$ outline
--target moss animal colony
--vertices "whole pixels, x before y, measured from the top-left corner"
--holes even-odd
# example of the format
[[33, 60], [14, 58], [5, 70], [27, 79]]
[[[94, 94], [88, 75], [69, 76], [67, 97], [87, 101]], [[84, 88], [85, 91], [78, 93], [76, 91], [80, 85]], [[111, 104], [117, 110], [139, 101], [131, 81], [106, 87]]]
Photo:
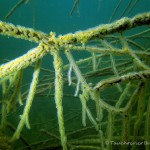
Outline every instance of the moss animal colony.
[[[22, 130], [25, 127], [30, 128], [30, 122], [29, 118], [30, 110], [35, 95], [43, 93], [51, 86], [55, 86], [54, 94], [57, 111], [57, 115], [59, 127], [60, 138], [53, 135], [58, 141], [60, 140], [61, 145], [64, 150], [71, 149], [111, 149], [115, 148], [115, 145], [106, 143], [105, 141], [135, 142], [150, 141], [150, 117], [150, 103], [149, 86], [150, 70], [149, 66], [150, 62], [150, 49], [140, 45], [135, 41], [133, 39], [144, 35], [150, 33], [150, 29], [145, 29], [141, 32], [131, 36], [125, 36], [124, 31], [141, 26], [150, 26], [150, 12], [139, 14], [132, 18], [126, 18], [126, 17], [112, 23], [98, 26], [94, 28], [72, 34], [61, 35], [57, 37], [53, 31], [48, 35], [42, 32], [36, 31], [32, 29], [20, 26], [16, 26], [12, 24], [0, 21], [0, 34], [39, 43], [37, 47], [32, 49], [25, 54], [0, 66], [0, 84], [2, 87], [2, 94], [3, 94], [1, 102], [2, 111], [1, 124], [1, 132], [3, 133], [7, 125], [7, 115], [12, 111], [14, 107], [20, 104], [24, 104], [24, 110], [20, 116], [20, 120], [12, 136], [8, 142], [13, 143], [20, 138]], [[64, 122], [62, 102], [65, 96], [63, 98], [63, 91], [64, 87], [68, 82], [70, 86], [76, 87], [75, 95], [81, 101], [82, 113], [82, 123], [85, 128], [84, 132], [90, 129], [86, 128], [88, 119], [92, 124], [91, 128], [95, 128], [95, 136], [86, 136], [81, 138], [80, 140], [76, 139], [72, 140], [68, 137], [72, 134], [67, 134]], [[49, 54], [53, 56], [53, 64], [55, 71], [55, 79], [46, 87], [42, 88], [45, 81], [38, 83], [41, 66], [41, 62], [44, 56]], [[23, 75], [23, 70], [33, 64], [35, 61], [33, 76], [28, 93], [26, 94], [24, 102], [21, 89], [21, 82]], [[75, 62], [75, 60], [72, 54], [73, 51], [78, 51], [89, 52], [92, 56]], [[103, 95], [103, 93], [111, 93], [112, 90], [117, 91], [117, 96], [113, 102], [107, 101]], [[63, 65], [63, 60], [60, 53], [64, 53], [69, 62], [69, 65]], [[93, 114], [93, 108], [90, 108], [88, 104], [89, 100], [95, 102], [95, 106], [94, 110], [97, 115]], [[89, 69], [85, 71], [81, 68], [89, 62]], [[130, 146], [135, 149], [137, 145], [124, 144], [123, 147], [126, 148]], [[55, 148], [59, 146], [59, 142], [58, 144], [51, 143], [50, 147]], [[10, 95], [11, 88], [14, 87], [14, 92]], [[74, 72], [75, 76], [71, 77], [72, 69]], [[99, 45], [93, 45], [94, 42], [99, 43]], [[92, 84], [88, 81], [94, 79]], [[145, 127], [141, 132], [141, 126]], [[144, 145], [148, 149], [149, 145]], [[122, 56], [121, 59], [116, 56]], [[33, 146], [28, 145], [28, 148]]]

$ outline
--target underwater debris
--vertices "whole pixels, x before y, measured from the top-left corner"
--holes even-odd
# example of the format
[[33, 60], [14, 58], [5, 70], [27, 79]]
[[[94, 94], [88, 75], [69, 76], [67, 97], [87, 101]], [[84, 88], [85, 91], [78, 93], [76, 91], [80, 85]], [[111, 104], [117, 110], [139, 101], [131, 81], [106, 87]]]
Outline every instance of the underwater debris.
[[5, 18], [7, 20], [14, 12], [18, 7], [21, 7], [19, 6], [23, 3], [27, 4], [29, 1], [30, 0], [20, 0], [8, 13]]
[[75, 1], [69, 15], [72, 16], [72, 15], [74, 11], [78, 6], [76, 5], [79, 5], [79, 0], [75, 0]]
[[[29, 114], [33, 99], [37, 95], [43, 96], [46, 92], [47, 97], [51, 96], [55, 96], [55, 103], [57, 111], [57, 115], [60, 137], [53, 135], [50, 146], [53, 148], [59, 148], [62, 146], [63, 150], [81, 148], [86, 149], [91, 148], [96, 149], [100, 148], [105, 149], [113, 149], [113, 145], [108, 145], [105, 140], [114, 141], [112, 140], [119, 141], [120, 140], [129, 142], [133, 135], [134, 142], [138, 141], [137, 136], [145, 114], [146, 115], [145, 128], [141, 135], [145, 134], [145, 139], [149, 139], [148, 135], [147, 135], [149, 120], [147, 116], [149, 116], [149, 106], [145, 112], [144, 106], [145, 107], [144, 103], [147, 103], [149, 95], [144, 96], [148, 89], [148, 80], [150, 76], [149, 58], [150, 54], [145, 48], [137, 45], [130, 37], [126, 37], [123, 33], [125, 31], [136, 27], [150, 24], [150, 12], [137, 15], [131, 19], [126, 17], [109, 24], [104, 24], [88, 30], [63, 35], [56, 37], [55, 32], [50, 32], [50, 35], [29, 28], [23, 27], [0, 21], [0, 34], [26, 40], [35, 42], [39, 44], [37, 47], [30, 50], [25, 54], [0, 66], [0, 76], [3, 92], [2, 107], [1, 128], [2, 132], [7, 125], [7, 114], [11, 112], [15, 105], [20, 103], [18, 99], [22, 99], [21, 103], [25, 101], [23, 113], [20, 118], [18, 125], [10, 141], [13, 143], [19, 138], [22, 132], [24, 125], [30, 130], [29, 118]], [[69, 84], [72, 88], [76, 84], [76, 92], [74, 96], [81, 101], [82, 112], [81, 113], [82, 123], [85, 128], [83, 130], [87, 132], [89, 131], [88, 124], [92, 124], [92, 127], [94, 135], [80, 137], [73, 141], [69, 136], [73, 136], [76, 131], [73, 133], [67, 134], [66, 126], [62, 102], [65, 95], [64, 90], [67, 87], [63, 86], [67, 84], [69, 78]], [[32, 80], [29, 89], [23, 93], [19, 90], [21, 82], [23, 70], [32, 64], [36, 62]], [[53, 64], [55, 72], [48, 71], [51, 75], [39, 79], [39, 73], [41, 68], [40, 64], [44, 56], [51, 54], [54, 60]], [[77, 61], [73, 58], [72, 51], [80, 50], [92, 53], [89, 58]], [[104, 98], [103, 92], [109, 93], [116, 96], [112, 102], [108, 100], [108, 97]], [[63, 64], [63, 60], [60, 53], [64, 53], [69, 62], [65, 67]], [[90, 45], [89, 42], [98, 40], [100, 46]], [[39, 141], [41, 142], [32, 145], [30, 146], [43, 145], [50, 141]], [[47, 94], [47, 90], [55, 89], [53, 94]], [[109, 35], [117, 32], [117, 36], [109, 37]], [[119, 55], [125, 56], [122, 59], [115, 58]], [[132, 112], [132, 108], [137, 106], [136, 112]], [[131, 124], [133, 128], [133, 132], [130, 133], [130, 128]], [[95, 107], [92, 108], [89, 103], [94, 103]], [[68, 76], [64, 76], [68, 70], [70, 65]], [[118, 42], [120, 44], [119, 49], [115, 44]], [[74, 76], [72, 77], [71, 70], [74, 70]], [[131, 43], [135, 45], [139, 49], [135, 49]], [[120, 127], [115, 126], [117, 121]], [[87, 79], [92, 78], [92, 83]], [[119, 93], [115, 88], [116, 83]], [[17, 83], [15, 89], [13, 83]], [[15, 96], [17, 101], [13, 101]], [[102, 60], [105, 56], [107, 59]], [[110, 67], [106, 67], [108, 63]], [[107, 92], [107, 88], [111, 88]], [[117, 91], [117, 95], [113, 91]], [[83, 132], [81, 128], [79, 132]], [[12, 88], [14, 93], [12, 94]]]
[[32, 29], [25, 28], [20, 26], [16, 26], [1, 21], [0, 24], [0, 34], [14, 37], [37, 42], [41, 42], [38, 47], [17, 59], [14, 60], [4, 65], [0, 65], [0, 78], [9, 75], [9, 74], [26, 67], [31, 64], [36, 60], [42, 57], [48, 53], [48, 49], [50, 48], [50, 45], [57, 45], [60, 47], [62, 47], [68, 44], [85, 43], [90, 40], [100, 38], [104, 35], [112, 34], [116, 32], [122, 32], [126, 30], [131, 28], [135, 28], [137, 26], [145, 25], [149, 25], [150, 21], [150, 13], [144, 13], [134, 17], [131, 19], [127, 18], [123, 18], [111, 24], [101, 25], [91, 31], [91, 30], [74, 34], [70, 34], [68, 38], [68, 35], [60, 36], [56, 38], [56, 42], [50, 40], [50, 44], [48, 41], [48, 37], [45, 33], [35, 31]]

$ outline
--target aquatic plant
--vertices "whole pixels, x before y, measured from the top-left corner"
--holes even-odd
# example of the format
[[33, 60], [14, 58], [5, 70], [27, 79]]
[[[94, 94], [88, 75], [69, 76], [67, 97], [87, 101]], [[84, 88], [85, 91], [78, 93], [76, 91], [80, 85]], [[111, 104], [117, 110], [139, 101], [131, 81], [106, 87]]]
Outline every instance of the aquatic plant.
[[[49, 88], [55, 87], [54, 93], [60, 134], [60, 138], [44, 130], [41, 131], [48, 134], [54, 138], [61, 141], [61, 145], [64, 150], [69, 149], [112, 149], [116, 146], [115, 142], [139, 142], [150, 141], [149, 132], [150, 134], [149, 127], [150, 122], [149, 117], [150, 111], [149, 100], [149, 81], [150, 75], [149, 58], [150, 54], [149, 49], [138, 44], [133, 39], [149, 33], [150, 29], [147, 29], [141, 32], [131, 36], [125, 36], [124, 32], [130, 29], [145, 25], [150, 26], [150, 13], [148, 12], [137, 15], [132, 18], [125, 17], [112, 23], [102, 25], [83, 31], [56, 36], [54, 32], [48, 34], [28, 28], [0, 21], [0, 34], [6, 36], [22, 39], [38, 43], [39, 45], [23, 55], [0, 66], [0, 83], [2, 86], [2, 102], [1, 133], [5, 131], [7, 125], [7, 114], [11, 112], [19, 104], [25, 103], [24, 109], [17, 127], [14, 132], [10, 140], [12, 143], [21, 137], [21, 133], [24, 126], [30, 129], [29, 116], [31, 106], [35, 95], [45, 94]], [[65, 83], [69, 83], [70, 86], [76, 86], [75, 96], [79, 96], [82, 106], [82, 123], [85, 128], [84, 131], [90, 130], [87, 126], [87, 116], [95, 130], [95, 136], [83, 137], [81, 139], [71, 140], [68, 137], [78, 132], [70, 133], [66, 134], [64, 120], [62, 103], [64, 92], [63, 88]], [[55, 71], [55, 81], [49, 79], [45, 77], [39, 81], [39, 76], [41, 68], [41, 62], [44, 56], [49, 54], [53, 56], [53, 64]], [[32, 80], [29, 89], [26, 93], [22, 93], [21, 88], [24, 69], [35, 63]], [[91, 53], [91, 57], [76, 61], [75, 60], [72, 54], [73, 51], [81, 51]], [[113, 102], [107, 100], [108, 97], [103, 96], [106, 93], [111, 93], [115, 91], [117, 93]], [[96, 117], [92, 109], [88, 104], [90, 100], [95, 103]], [[61, 53], [64, 53], [69, 62], [69, 65], [63, 65], [63, 59]], [[135, 149], [137, 145], [123, 144], [123, 148], [126, 148], [130, 146]], [[82, 71], [81, 65], [86, 66], [87, 63], [91, 63], [87, 71], [85, 67]], [[71, 77], [72, 70], [74, 71], [76, 77]], [[96, 47], [93, 42], [100, 43]], [[145, 128], [141, 132], [141, 128], [144, 124]], [[69, 77], [63, 77], [66, 73]], [[47, 80], [49, 80], [49, 84], [46, 84]], [[55, 148], [61, 146], [54, 145]], [[116, 56], [122, 56], [121, 59]], [[134, 112], [132, 109], [137, 108]], [[115, 33], [118, 35], [111, 35]], [[65, 72], [69, 69], [68, 73]], [[13, 94], [11, 91], [13, 88]], [[145, 147], [148, 149], [148, 145]]]

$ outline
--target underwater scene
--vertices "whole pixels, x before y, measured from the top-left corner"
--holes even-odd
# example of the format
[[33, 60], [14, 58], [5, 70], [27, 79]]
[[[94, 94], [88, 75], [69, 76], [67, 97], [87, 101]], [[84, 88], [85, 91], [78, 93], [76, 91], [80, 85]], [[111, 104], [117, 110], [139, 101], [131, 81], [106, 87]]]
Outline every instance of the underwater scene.
[[150, 0], [46, 0], [1, 0], [0, 3], [0, 150], [150, 150]]

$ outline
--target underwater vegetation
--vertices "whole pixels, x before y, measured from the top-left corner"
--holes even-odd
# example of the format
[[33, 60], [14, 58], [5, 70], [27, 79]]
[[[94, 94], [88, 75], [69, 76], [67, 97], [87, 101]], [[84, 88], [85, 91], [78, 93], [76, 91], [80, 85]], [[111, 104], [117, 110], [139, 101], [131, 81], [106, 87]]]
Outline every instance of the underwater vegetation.
[[[112, 22], [114, 16], [122, 1], [119, 1], [110, 19], [108, 24], [104, 24], [85, 30], [56, 36], [56, 33], [51, 31], [49, 34], [19, 25], [15, 25], [6, 21], [0, 21], [0, 35], [10, 37], [37, 43], [38, 45], [22, 55], [12, 60], [4, 60], [5, 62], [0, 65], [0, 85], [1, 99], [0, 149], [20, 149], [24, 150], [28, 149], [71, 150], [89, 149], [94, 150], [133, 149], [150, 149], [150, 69], [150, 12], [146, 12], [138, 14], [132, 17], [122, 17], [129, 6], [133, 6], [127, 11], [131, 11], [138, 1], [133, 3], [129, 2], [120, 19]], [[42, 114], [42, 111], [36, 106], [36, 102], [41, 104], [45, 102], [44, 98], [50, 100], [49, 105], [56, 107], [55, 119], [49, 117], [49, 121], [43, 123], [42, 119], [47, 116], [36, 117], [37, 112]], [[10, 17], [20, 5], [24, 3], [29, 4], [30, 0], [24, 0], [17, 3], [6, 16], [6, 20]], [[42, 67], [42, 63], [47, 55], [52, 66], [48, 68]], [[72, 16], [79, 4], [79, 0], [76, 0], [71, 10], [70, 15]], [[74, 56], [75, 52], [85, 56], [77, 61]], [[32, 79], [27, 79], [28, 69], [32, 69]], [[54, 96], [55, 105], [51, 104]], [[138, 28], [135, 32], [128, 32]], [[35, 106], [37, 111], [31, 109]], [[70, 106], [64, 106], [67, 102]], [[68, 113], [67, 107], [71, 108]], [[73, 108], [71, 104], [75, 106], [78, 108]], [[45, 112], [47, 107], [45, 106]]]

